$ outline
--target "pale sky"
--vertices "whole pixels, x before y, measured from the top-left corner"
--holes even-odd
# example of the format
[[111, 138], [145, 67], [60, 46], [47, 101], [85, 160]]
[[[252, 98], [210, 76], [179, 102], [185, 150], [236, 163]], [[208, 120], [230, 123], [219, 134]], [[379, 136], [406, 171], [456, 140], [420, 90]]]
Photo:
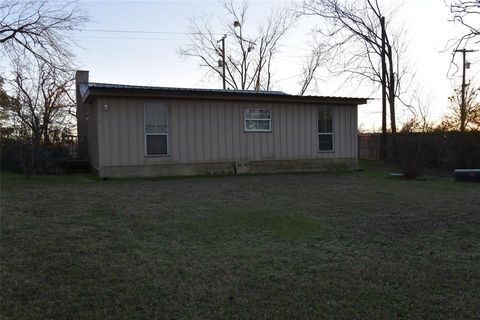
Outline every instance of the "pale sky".
[[[221, 88], [221, 78], [205, 80], [198, 61], [182, 58], [177, 52], [180, 46], [188, 43], [186, 35], [189, 17], [200, 15], [204, 12], [222, 17], [222, 7], [220, 1], [121, 1], [117, 0], [103, 1], [89, 1], [82, 1], [92, 20], [84, 29], [89, 30], [131, 30], [160, 32], [153, 34], [101, 32], [97, 31], [84, 31], [73, 35], [80, 47], [75, 50], [81, 69], [90, 70], [90, 80], [96, 82], [182, 87], [190, 87]], [[449, 11], [442, 0], [405, 0], [396, 17], [396, 23], [404, 23], [410, 39], [408, 58], [412, 64], [412, 70], [416, 75], [416, 82], [421, 84], [423, 93], [432, 97], [431, 115], [433, 120], [438, 119], [446, 110], [448, 97], [453, 90], [452, 81], [446, 77], [451, 57], [451, 49], [442, 53], [449, 39], [461, 36], [462, 29], [448, 21]], [[296, 94], [299, 90], [298, 79], [301, 65], [301, 56], [305, 54], [307, 34], [318, 21], [310, 19], [300, 21], [297, 27], [291, 30], [281, 42], [282, 46], [275, 65], [274, 76], [277, 81], [274, 89]], [[321, 73], [318, 90], [309, 94], [379, 98], [380, 92], [371, 96], [369, 89], [348, 85], [339, 88], [333, 76]], [[376, 128], [380, 127], [380, 106], [378, 100], [359, 108], [359, 125], [366, 129]], [[263, 19], [270, 8], [289, 3], [284, 1], [257, 1], [251, 0], [249, 23], [254, 25]], [[480, 60], [479, 52], [467, 56], [473, 67], [467, 71], [467, 78], [476, 77], [479, 84]], [[397, 6], [403, 2], [390, 0], [378, 0], [383, 6]], [[397, 112], [400, 122], [408, 115], [399, 108]], [[457, 86], [462, 79], [459, 72], [455, 80]], [[470, 49], [480, 49], [479, 43], [471, 45]], [[222, 34], [223, 30], [218, 27], [217, 33]], [[457, 63], [462, 62], [458, 56]]]

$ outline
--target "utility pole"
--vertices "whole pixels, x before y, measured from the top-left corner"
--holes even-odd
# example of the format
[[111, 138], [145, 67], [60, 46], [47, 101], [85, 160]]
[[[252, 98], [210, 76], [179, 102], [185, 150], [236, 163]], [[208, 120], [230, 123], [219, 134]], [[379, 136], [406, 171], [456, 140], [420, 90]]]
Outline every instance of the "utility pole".
[[387, 157], [387, 137], [386, 126], [387, 128], [386, 121], [387, 116], [386, 113], [387, 108], [386, 106], [387, 102], [386, 83], [386, 76], [387, 72], [386, 67], [386, 46], [385, 39], [386, 35], [385, 30], [385, 19], [383, 16], [380, 18], [381, 26], [382, 48], [381, 53], [382, 75], [381, 81], [382, 89], [382, 131], [380, 145], [380, 156], [384, 161]]
[[221, 39], [217, 41], [217, 43], [221, 42], [222, 44], [221, 54], [222, 60], [222, 72], [223, 84], [223, 88], [225, 91], [226, 87], [226, 71], [225, 50], [225, 39], [227, 36], [225, 33], [224, 35]]
[[460, 131], [463, 132], [465, 131], [466, 113], [466, 100], [465, 96], [466, 86], [466, 68], [467, 70], [466, 53], [476, 52], [475, 51], [477, 50], [457, 49], [453, 52], [455, 53], [460, 52], [462, 53], [463, 61], [463, 65], [462, 70], [463, 68], [462, 79], [462, 95], [461, 99], [460, 120]]

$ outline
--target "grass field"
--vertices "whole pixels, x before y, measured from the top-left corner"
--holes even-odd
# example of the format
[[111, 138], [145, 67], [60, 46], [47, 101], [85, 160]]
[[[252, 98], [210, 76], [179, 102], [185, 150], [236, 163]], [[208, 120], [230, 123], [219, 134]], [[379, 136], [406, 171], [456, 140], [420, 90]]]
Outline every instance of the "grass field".
[[454, 182], [451, 177], [429, 177], [424, 181], [408, 181], [389, 179], [387, 168], [373, 163], [363, 163], [364, 172], [203, 178], [159, 179], [120, 179], [105, 181], [85, 175], [35, 177], [29, 180], [15, 174], [1, 174], [1, 318], [99, 319], [108, 318], [142, 319], [149, 318], [272, 318], [277, 319], [306, 318], [383, 318], [480, 318], [480, 184]]

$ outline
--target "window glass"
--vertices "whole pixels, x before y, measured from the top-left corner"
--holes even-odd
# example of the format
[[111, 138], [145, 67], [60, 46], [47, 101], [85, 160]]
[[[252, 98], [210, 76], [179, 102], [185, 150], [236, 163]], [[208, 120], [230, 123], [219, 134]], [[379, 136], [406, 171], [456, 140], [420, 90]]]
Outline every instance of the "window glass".
[[333, 121], [332, 108], [328, 107], [320, 107], [318, 113], [318, 141], [319, 151], [333, 151], [334, 148], [333, 143]]
[[245, 125], [245, 131], [271, 131], [271, 110], [267, 109], [244, 109]]
[[319, 150], [323, 151], [328, 150], [333, 150], [333, 136], [330, 134], [326, 134], [322, 135], [319, 135]]
[[144, 108], [145, 114], [145, 131], [146, 151], [146, 155], [168, 155], [168, 118], [167, 107], [165, 104], [153, 101], [147, 101]]
[[165, 135], [148, 135], [146, 136], [147, 142], [147, 155], [162, 155], [167, 154], [167, 136]]
[[333, 124], [332, 109], [328, 107], [322, 107], [319, 109], [318, 116], [318, 132], [321, 133], [333, 133]]
[[145, 113], [146, 133], [167, 133], [167, 113], [166, 106], [163, 104], [154, 103], [150, 102], [151, 103], [146, 103], [145, 108]]
[[245, 112], [245, 117], [248, 119], [270, 119], [271, 113], [271, 111], [270, 110], [252, 109], [246, 109]]
[[246, 120], [246, 129], [249, 130], [270, 130], [270, 120]]

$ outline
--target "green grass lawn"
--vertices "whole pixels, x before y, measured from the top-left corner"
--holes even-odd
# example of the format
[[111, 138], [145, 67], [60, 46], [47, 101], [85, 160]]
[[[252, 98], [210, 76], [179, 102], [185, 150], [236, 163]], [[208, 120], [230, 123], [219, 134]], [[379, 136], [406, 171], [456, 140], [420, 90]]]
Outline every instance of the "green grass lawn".
[[387, 319], [396, 318], [480, 318], [480, 184], [455, 182], [451, 177], [429, 177], [424, 181], [390, 180], [387, 168], [373, 163], [363, 163], [364, 172], [176, 179], [120, 179], [105, 181], [85, 175], [35, 177], [28, 181], [20, 175], [1, 174], [1, 318], [97, 319], [110, 318], [140, 319], [151, 318], [272, 318], [276, 319], [309, 318]]

